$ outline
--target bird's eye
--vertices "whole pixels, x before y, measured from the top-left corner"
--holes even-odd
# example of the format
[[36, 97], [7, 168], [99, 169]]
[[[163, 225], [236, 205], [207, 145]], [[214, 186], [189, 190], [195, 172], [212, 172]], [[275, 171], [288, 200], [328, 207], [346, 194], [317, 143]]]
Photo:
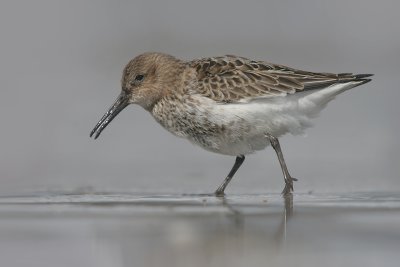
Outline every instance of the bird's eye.
[[145, 75], [138, 75], [135, 77], [135, 81], [141, 82], [142, 80], [143, 82], [144, 76]]

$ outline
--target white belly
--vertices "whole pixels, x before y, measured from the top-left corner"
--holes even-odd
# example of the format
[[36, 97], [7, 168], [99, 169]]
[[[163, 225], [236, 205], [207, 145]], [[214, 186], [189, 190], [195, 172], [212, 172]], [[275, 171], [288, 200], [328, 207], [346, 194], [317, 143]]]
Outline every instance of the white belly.
[[[158, 120], [165, 128], [178, 136], [186, 138], [207, 150], [222, 154], [235, 156], [238, 155], [245, 155], [263, 149], [270, 144], [264, 134], [268, 133], [276, 137], [279, 137], [287, 133], [296, 134], [302, 134], [304, 129], [312, 125], [311, 121], [326, 105], [330, 101], [338, 94], [353, 87], [353, 84], [337, 84], [324, 89], [293, 94], [282, 97], [278, 97], [261, 99], [257, 99], [242, 103], [228, 104], [217, 103], [211, 99], [198, 95], [191, 96], [198, 105], [183, 105], [184, 108], [175, 111], [180, 114], [185, 114], [185, 122], [173, 123], [170, 118], [167, 123], [159, 118]], [[175, 127], [175, 125], [189, 124], [196, 125], [201, 131], [192, 131], [190, 127], [186, 129]], [[212, 125], [212, 130], [207, 131], [207, 126]], [[169, 118], [179, 116], [175, 114]], [[156, 114], [152, 114], [157, 118]]]

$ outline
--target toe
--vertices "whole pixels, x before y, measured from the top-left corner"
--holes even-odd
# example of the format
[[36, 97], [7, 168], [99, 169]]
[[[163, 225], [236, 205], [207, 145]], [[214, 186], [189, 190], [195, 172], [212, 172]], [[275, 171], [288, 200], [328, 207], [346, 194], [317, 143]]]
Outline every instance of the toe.
[[224, 191], [217, 191], [219, 190], [215, 191], [215, 196], [218, 197], [224, 197], [225, 195]]

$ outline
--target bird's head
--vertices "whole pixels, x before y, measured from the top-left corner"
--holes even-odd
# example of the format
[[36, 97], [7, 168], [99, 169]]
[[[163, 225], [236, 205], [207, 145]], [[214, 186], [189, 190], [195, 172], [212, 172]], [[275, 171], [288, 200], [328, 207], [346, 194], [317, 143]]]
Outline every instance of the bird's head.
[[122, 89], [120, 94], [114, 103], [104, 115], [91, 132], [90, 136], [94, 135], [95, 140], [104, 129], [115, 117], [121, 111], [130, 104], [137, 104], [150, 111], [153, 107], [169, 90], [173, 90], [178, 85], [180, 76], [185, 65], [182, 61], [168, 55], [160, 53], [145, 53], [136, 57], [129, 62], [124, 69], [121, 84]]

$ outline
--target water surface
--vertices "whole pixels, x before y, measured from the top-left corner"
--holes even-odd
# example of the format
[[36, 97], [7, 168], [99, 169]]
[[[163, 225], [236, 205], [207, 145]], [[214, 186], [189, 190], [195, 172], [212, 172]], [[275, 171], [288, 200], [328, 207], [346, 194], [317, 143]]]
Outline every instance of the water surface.
[[398, 266], [400, 241], [400, 193], [355, 193], [330, 195], [296, 194], [291, 198], [283, 198], [277, 194], [255, 195], [228, 195], [224, 199], [208, 195], [111, 194], [101, 193], [81, 194], [47, 193], [19, 196], [0, 197], [0, 256], [3, 266], [199, 266], [294, 266], [383, 266]]

